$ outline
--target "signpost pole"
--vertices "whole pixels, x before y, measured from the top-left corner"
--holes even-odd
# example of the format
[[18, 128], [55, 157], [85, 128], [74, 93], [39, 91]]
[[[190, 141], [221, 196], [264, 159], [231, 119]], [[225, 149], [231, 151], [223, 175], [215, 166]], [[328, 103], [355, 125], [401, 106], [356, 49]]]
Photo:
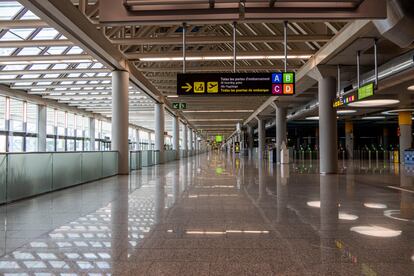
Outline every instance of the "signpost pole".
[[183, 39], [182, 43], [183, 49], [183, 73], [186, 73], [186, 23], [183, 23], [182, 28], [182, 35], [183, 33], [182, 39]]
[[337, 66], [337, 96], [340, 96], [341, 88], [340, 81], [341, 83], [341, 68], [339, 64]]
[[360, 60], [361, 52], [359, 51], [357, 51], [357, 87], [360, 88]]
[[233, 22], [233, 73], [236, 73], [236, 64], [237, 54], [236, 43], [236, 39], [237, 23], [235, 22]]
[[284, 71], [287, 72], [287, 33], [288, 21], [284, 21]]

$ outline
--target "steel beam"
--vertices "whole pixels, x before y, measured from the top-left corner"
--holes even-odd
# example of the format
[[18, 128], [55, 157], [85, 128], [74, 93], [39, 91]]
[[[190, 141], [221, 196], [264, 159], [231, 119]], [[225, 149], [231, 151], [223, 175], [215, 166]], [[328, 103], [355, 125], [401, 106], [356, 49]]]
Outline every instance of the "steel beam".
[[[141, 38], [122, 38], [124, 39], [117, 38], [111, 39], [112, 43], [123, 45], [177, 45], [182, 44], [182, 38], [178, 37], [143, 37]], [[206, 35], [204, 36], [186, 36], [186, 44], [209, 44], [232, 43], [232, 36], [218, 36]], [[283, 43], [283, 36], [238, 36], [237, 41], [239, 43]], [[329, 41], [333, 37], [330, 35], [288, 35], [288, 42], [307, 42], [312, 41], [321, 42], [325, 42]]]
[[13, 48], [34, 47], [39, 47], [58, 46], [72, 46], [75, 44], [74, 43], [66, 39], [58, 40], [59, 39], [55, 40], [20, 40], [0, 41], [0, 48]]
[[43, 19], [51, 26], [58, 30], [77, 45], [79, 45], [95, 58], [108, 67], [115, 70], [125, 70], [130, 72], [130, 81], [136, 86], [140, 88], [152, 98], [157, 101], [163, 102], [164, 98], [161, 92], [156, 89], [136, 68], [133, 63], [129, 62], [119, 50], [110, 43], [101, 31], [97, 30], [96, 26], [89, 21], [70, 1], [54, 0], [45, 1], [41, 0], [19, 0], [20, 3]]
[[[187, 67], [186, 71], [199, 72], [219, 72], [232, 71], [234, 66], [201, 66], [199, 67]], [[254, 65], [252, 66], [238, 66], [237, 69], [239, 72], [244, 71], [269, 71], [282, 70], [283, 65], [276, 66], [271, 66], [267, 65], [261, 66]], [[182, 72], [181, 68], [158, 67], [147, 67], [143, 68], [137, 68], [143, 72], [162, 72], [169, 73]], [[290, 65], [290, 69], [295, 70], [300, 68], [297, 67], [291, 67]], [[152, 77], [146, 77], [150, 79], [157, 77]]]
[[38, 74], [61, 74], [82, 73], [109, 73], [110, 71], [109, 69], [103, 68], [99, 69], [95, 69], [91, 68], [92, 69], [74, 69], [54, 70], [56, 69], [38, 70], [0, 70], [0, 75], [19, 75]]
[[34, 28], [49, 27], [49, 25], [45, 22], [41, 20], [0, 20], [0, 29], [11, 29], [20, 28], [18, 29], [27, 28]]
[[[157, 52], [143, 53], [125, 53], [125, 56], [130, 60], [137, 60], [145, 58], [182, 58], [182, 51], [171, 51], [165, 52]], [[229, 57], [233, 58], [233, 51], [187, 51], [186, 56], [187, 59], [194, 57]], [[238, 51], [237, 58], [253, 56], [284, 56], [284, 51]], [[309, 56], [315, 54], [315, 51], [307, 50], [293, 50], [289, 52], [289, 56]], [[169, 60], [165, 62], [173, 62]], [[176, 61], [182, 62], [182, 60], [178, 60]]]
[[82, 54], [80, 55], [38, 55], [16, 56], [1, 56], [0, 59], [0, 63], [3, 62], [3, 63], [12, 62], [25, 62], [36, 63], [36, 61], [49, 61], [52, 63], [56, 62], [59, 63], [71, 63], [72, 60], [75, 64], [77, 60], [90, 60], [90, 62], [93, 62], [93, 58], [88, 55]]
[[[316, 79], [305, 85], [301, 84], [301, 81], [305, 79], [309, 73], [319, 65], [324, 64], [352, 43], [355, 39], [364, 34], [373, 26], [371, 21], [365, 20], [357, 20], [347, 25], [329, 42], [314, 55], [300, 68], [296, 74], [296, 82], [300, 89], [297, 89], [297, 91], [304, 91], [308, 88], [316, 83]], [[279, 98], [276, 96], [272, 96], [264, 103], [243, 122], [246, 124], [253, 120], [274, 102]], [[302, 92], [299, 92], [298, 95]]]

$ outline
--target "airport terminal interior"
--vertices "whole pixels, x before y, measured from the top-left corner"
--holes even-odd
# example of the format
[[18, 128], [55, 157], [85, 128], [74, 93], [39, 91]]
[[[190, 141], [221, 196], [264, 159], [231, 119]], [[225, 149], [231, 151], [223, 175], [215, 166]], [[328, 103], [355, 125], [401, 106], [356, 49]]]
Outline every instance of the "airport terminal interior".
[[414, 152], [412, 123], [414, 116], [414, 1], [407, 0], [32, 0], [0, 0], [0, 275], [10, 276], [141, 275], [328, 275], [405, 276], [414, 275]]

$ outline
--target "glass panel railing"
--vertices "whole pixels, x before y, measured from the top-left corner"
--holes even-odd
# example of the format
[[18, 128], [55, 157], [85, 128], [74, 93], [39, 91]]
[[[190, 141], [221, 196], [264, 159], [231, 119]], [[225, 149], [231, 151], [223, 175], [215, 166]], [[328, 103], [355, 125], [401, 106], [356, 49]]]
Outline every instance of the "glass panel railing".
[[53, 178], [52, 171], [52, 153], [36, 153], [34, 154], [8, 154], [7, 183], [7, 201], [11, 201], [40, 194], [51, 191]]
[[160, 151], [158, 150], [154, 150], [153, 153], [153, 165], [161, 164], [160, 163]]
[[6, 200], [6, 189], [7, 171], [7, 158], [5, 154], [0, 154], [0, 203], [4, 203]]
[[107, 177], [115, 175], [118, 173], [118, 152], [102, 152], [103, 156], [102, 163], [102, 177]]
[[141, 169], [142, 165], [142, 152], [140, 151], [131, 151], [130, 154], [130, 170], [137, 170]]
[[82, 152], [70, 152], [72, 153], [67, 152], [63, 153], [53, 153], [53, 190], [59, 189], [75, 185], [82, 183], [81, 166], [81, 162]]
[[16, 153], [0, 154], [0, 203], [8, 202], [68, 187], [118, 174], [118, 152], [112, 151], [106, 152], [57, 152], [45, 153], [41, 152], [27, 153]]
[[83, 152], [82, 155], [82, 182], [88, 182], [102, 177], [102, 161], [103, 157], [102, 152]]

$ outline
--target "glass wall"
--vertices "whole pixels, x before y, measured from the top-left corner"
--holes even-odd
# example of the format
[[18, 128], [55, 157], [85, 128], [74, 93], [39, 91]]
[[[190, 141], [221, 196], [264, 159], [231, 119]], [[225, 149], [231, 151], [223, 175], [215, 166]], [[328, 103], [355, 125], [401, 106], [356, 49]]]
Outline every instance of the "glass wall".
[[[46, 109], [46, 152], [52, 152], [57, 151], [61, 152], [66, 151], [88, 151], [91, 149], [90, 140], [90, 122], [95, 119], [95, 150], [100, 151], [107, 151], [111, 150], [111, 122], [100, 120], [74, 113], [58, 109], [48, 106]], [[38, 151], [39, 108], [37, 104], [0, 95], [0, 152], [34, 152]], [[130, 149], [135, 151], [137, 143], [140, 150], [153, 149], [154, 145], [153, 134], [150, 138], [149, 132], [140, 131], [140, 140], [137, 141], [135, 128], [129, 128], [129, 135]]]
[[107, 151], [111, 150], [111, 123], [109, 122], [104, 121], [100, 120], [96, 120], [95, 125], [95, 148], [100, 151]]

